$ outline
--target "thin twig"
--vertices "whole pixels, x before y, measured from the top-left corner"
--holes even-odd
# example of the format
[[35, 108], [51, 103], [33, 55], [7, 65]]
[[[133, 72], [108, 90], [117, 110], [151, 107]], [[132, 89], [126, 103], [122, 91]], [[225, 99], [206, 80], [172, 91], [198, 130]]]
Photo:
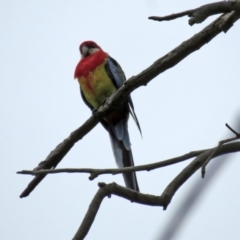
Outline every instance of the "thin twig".
[[236, 131], [226, 123], [225, 126], [231, 131], [238, 137], [240, 137], [240, 133], [239, 133]]
[[189, 10], [173, 14], [161, 17], [157, 16], [152, 16], [148, 17], [149, 20], [160, 21], [168, 21], [176, 19], [184, 16], [188, 16], [193, 13], [195, 9], [190, 9], [192, 10]]
[[114, 175], [129, 172], [145, 171], [149, 171], [163, 167], [178, 163], [194, 157], [196, 157], [204, 153], [204, 152], [211, 151], [210, 158], [216, 157], [220, 155], [227, 154], [233, 152], [240, 151], [240, 142], [236, 143], [228, 144], [216, 151], [217, 148], [207, 149], [205, 150], [193, 151], [184, 155], [170, 159], [154, 163], [143, 165], [133, 167], [105, 169], [82, 168], [68, 168], [48, 170], [42, 170], [36, 171], [26, 170], [18, 171], [17, 174], [31, 175], [35, 175], [39, 176], [48, 174], [65, 173], [89, 173], [90, 175], [89, 179], [92, 180], [99, 176], [99, 175], [106, 174], [110, 174]]
[[112, 175], [123, 173], [135, 171], [149, 171], [158, 168], [167, 166], [178, 163], [197, 156], [207, 150], [200, 150], [198, 151], [193, 151], [188, 153], [181, 156], [166, 160], [150, 164], [143, 165], [132, 167], [108, 169], [103, 169], [83, 168], [66, 168], [62, 169], [42, 170], [37, 171], [35, 170], [26, 170], [18, 171], [17, 174], [36, 175], [42, 175], [60, 173], [90, 173], [90, 175], [89, 179], [92, 180], [102, 174], [114, 174]]
[[187, 16], [191, 17], [189, 20], [189, 25], [191, 25], [191, 26], [196, 23], [200, 23], [202, 22], [210, 16], [217, 14], [230, 12], [238, 8], [237, 2], [235, 1], [222, 1], [220, 2], [212, 3], [204, 5], [198, 8], [185, 11], [178, 13], [165, 16], [162, 17], [152, 16], [147, 19], [158, 21], [167, 21], [176, 19], [180, 17]]
[[220, 141], [219, 142], [218, 146], [216, 148], [212, 149], [211, 153], [206, 160], [203, 165], [202, 168], [201, 173], [202, 171], [202, 178], [204, 178], [206, 172], [206, 168], [207, 164], [211, 161], [212, 158], [213, 160], [213, 156], [216, 156], [217, 152], [220, 150], [223, 145], [224, 144], [237, 140], [240, 138], [240, 134], [238, 133], [233, 129], [226, 123], [226, 127], [230, 129], [230, 131], [232, 131], [236, 136], [232, 138], [228, 139], [227, 139]]

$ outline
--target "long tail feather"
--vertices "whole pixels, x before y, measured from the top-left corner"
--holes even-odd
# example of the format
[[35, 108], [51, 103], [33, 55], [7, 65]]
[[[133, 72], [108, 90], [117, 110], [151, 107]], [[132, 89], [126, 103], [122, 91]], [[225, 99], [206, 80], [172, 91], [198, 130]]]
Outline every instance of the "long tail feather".
[[[134, 166], [133, 158], [131, 150], [127, 150], [124, 145], [123, 141], [117, 139], [114, 134], [110, 131], [109, 131], [112, 147], [115, 159], [117, 164], [119, 168]], [[126, 187], [127, 187], [136, 191], [140, 191], [139, 190], [138, 184], [135, 171], [130, 173], [123, 173], [123, 175]]]
[[137, 117], [135, 113], [134, 106], [131, 98], [129, 95], [127, 105], [128, 110], [130, 113], [138, 128], [140, 132], [140, 133], [142, 137], [142, 133], [140, 125]]

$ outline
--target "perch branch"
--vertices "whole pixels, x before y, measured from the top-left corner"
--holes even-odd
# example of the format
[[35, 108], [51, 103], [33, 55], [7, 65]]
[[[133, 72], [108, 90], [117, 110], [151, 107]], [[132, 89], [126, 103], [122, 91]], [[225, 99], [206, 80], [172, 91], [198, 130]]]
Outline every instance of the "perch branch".
[[73, 240], [82, 240], [87, 234], [93, 222], [98, 211], [103, 200], [106, 196], [111, 196], [112, 194], [126, 199], [136, 203], [148, 205], [153, 206], [163, 206], [164, 202], [161, 196], [156, 196], [147, 194], [143, 194], [126, 188], [118, 185], [115, 183], [107, 184], [103, 183], [99, 183], [99, 187], [100, 187], [89, 206], [89, 207], [81, 224], [74, 237], [73, 236]]

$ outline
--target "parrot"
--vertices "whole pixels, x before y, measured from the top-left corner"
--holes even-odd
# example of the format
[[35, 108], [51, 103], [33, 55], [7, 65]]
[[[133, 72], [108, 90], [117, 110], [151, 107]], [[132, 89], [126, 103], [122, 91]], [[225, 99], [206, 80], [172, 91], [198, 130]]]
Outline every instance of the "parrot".
[[[74, 78], [78, 80], [80, 87], [80, 91], [83, 101], [94, 113], [104, 102], [110, 96], [119, 88], [123, 85], [126, 80], [125, 74], [116, 60], [109, 56], [107, 52], [103, 51], [101, 47], [94, 42], [89, 40], [80, 44], [79, 49], [81, 58], [75, 69]], [[134, 110], [134, 106], [130, 94], [118, 108], [102, 119], [101, 123], [108, 132], [110, 137], [113, 152], [117, 166], [121, 168], [134, 166], [133, 155], [132, 156], [131, 145], [128, 130], [128, 125], [129, 113], [132, 116], [141, 134], [140, 125]], [[130, 172], [128, 173], [123, 173], [123, 176], [126, 187], [139, 192], [139, 188], [135, 172]]]

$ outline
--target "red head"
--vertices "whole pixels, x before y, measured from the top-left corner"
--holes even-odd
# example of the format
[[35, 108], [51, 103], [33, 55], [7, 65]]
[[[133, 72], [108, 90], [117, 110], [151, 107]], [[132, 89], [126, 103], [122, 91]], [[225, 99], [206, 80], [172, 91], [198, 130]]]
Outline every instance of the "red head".
[[82, 58], [84, 58], [100, 50], [102, 50], [101, 47], [98, 46], [95, 42], [91, 41], [84, 41], [84, 42], [80, 44], [79, 48], [81, 55]]
[[89, 73], [90, 72], [102, 63], [104, 62], [107, 56], [107, 52], [106, 54], [95, 42], [91, 41], [84, 41], [79, 47], [79, 48], [81, 55], [81, 59], [76, 67], [74, 75], [74, 78], [78, 78], [82, 76], [87, 76]]

